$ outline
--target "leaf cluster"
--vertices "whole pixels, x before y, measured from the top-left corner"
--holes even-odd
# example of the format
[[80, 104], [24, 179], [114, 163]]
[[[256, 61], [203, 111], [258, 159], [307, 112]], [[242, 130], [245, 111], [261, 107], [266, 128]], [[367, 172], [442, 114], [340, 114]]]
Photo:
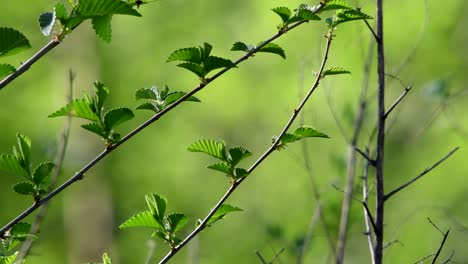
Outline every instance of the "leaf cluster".
[[313, 6], [310, 6], [306, 4], [301, 4], [292, 12], [289, 8], [285, 7], [278, 7], [270, 9], [275, 13], [282, 19], [282, 23], [277, 26], [279, 31], [284, 31], [290, 25], [294, 23], [299, 22], [315, 20], [321, 20], [321, 18], [316, 14], [317, 8]]
[[51, 117], [67, 116], [69, 115], [91, 121], [93, 122], [81, 125], [81, 127], [100, 136], [108, 147], [120, 141], [121, 135], [118, 133], [114, 132], [114, 128], [119, 125], [132, 119], [134, 116], [133, 112], [128, 108], [124, 107], [115, 108], [105, 111], [104, 106], [105, 101], [109, 93], [109, 88], [97, 81], [94, 84], [94, 93], [91, 97], [88, 93], [84, 92], [84, 98], [75, 99], [65, 106], [48, 116]]
[[200, 79], [202, 83], [206, 83], [206, 76], [212, 71], [216, 69], [236, 67], [234, 63], [231, 60], [215, 56], [210, 55], [212, 50], [212, 46], [205, 42], [203, 46], [186, 48], [179, 49], [175, 51], [168, 57], [167, 62], [176, 61], [181, 61], [183, 62], [177, 65], [179, 67], [184, 68], [197, 75]]
[[[21, 222], [12, 227], [5, 235], [1, 240], [1, 242], [3, 249], [7, 252], [11, 251], [13, 249], [19, 244], [24, 241], [29, 237], [35, 237], [29, 234], [31, 227], [31, 225], [27, 223]], [[13, 263], [11, 262], [1, 262], [6, 260], [2, 260], [0, 256], [0, 264], [7, 263]], [[15, 253], [13, 255], [16, 257]]]
[[[150, 110], [156, 113], [161, 111], [174, 102], [178, 100], [186, 94], [185, 92], [177, 91], [173, 92], [169, 92], [169, 88], [166, 84], [163, 89], [159, 91], [158, 87], [154, 86], [150, 88], [141, 88], [135, 92], [135, 100], [148, 100], [148, 102], [143, 103], [139, 105], [136, 109]], [[201, 102], [199, 99], [193, 96], [191, 96], [184, 100], [186, 101]]]
[[13, 186], [14, 191], [20, 194], [27, 195], [31, 195], [36, 202], [45, 194], [47, 193], [47, 189], [50, 179], [50, 175], [55, 165], [49, 161], [42, 162], [33, 169], [30, 157], [31, 153], [31, 142], [29, 138], [22, 134], [18, 133], [16, 136], [18, 145], [13, 147], [13, 154], [6, 154], [0, 155], [0, 172], [12, 175], [16, 175], [24, 178], [25, 180]]
[[238, 146], [232, 148], [226, 151], [226, 144], [222, 141], [218, 141], [206, 139], [202, 139], [204, 140], [199, 140], [193, 143], [188, 147], [188, 151], [195, 152], [201, 152], [207, 154], [220, 160], [220, 162], [207, 166], [209, 168], [223, 173], [230, 178], [231, 182], [234, 182], [239, 179], [245, 177], [249, 175], [249, 173], [246, 169], [237, 167], [240, 161], [252, 155], [250, 151], [242, 147]]

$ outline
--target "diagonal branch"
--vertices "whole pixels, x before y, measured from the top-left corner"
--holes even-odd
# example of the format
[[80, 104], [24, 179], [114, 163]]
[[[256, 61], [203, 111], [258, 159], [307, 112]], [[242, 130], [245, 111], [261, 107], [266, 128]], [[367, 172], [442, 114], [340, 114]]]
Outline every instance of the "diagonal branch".
[[384, 196], [384, 201], [388, 200], [391, 197], [397, 193], [410, 185], [415, 182], [426, 174], [431, 171], [443, 162], [453, 154], [460, 148], [456, 147], [441, 159], [431, 166], [427, 168], [417, 176], [395, 189]]
[[[4, 236], [5, 232], [39, 208], [74, 183], [82, 179], [83, 179], [85, 173], [95, 166], [100, 161], [121, 145], [123, 144], [147, 127], [175, 108], [191, 96], [195, 94], [204, 88], [209, 84], [242, 62], [253, 56], [262, 48], [291, 30], [307, 22], [308, 21], [300, 21], [278, 32], [268, 39], [263, 42], [254, 49], [248, 52], [236, 61], [234, 63], [232, 67], [224, 68], [210, 78], [207, 78], [205, 82], [200, 84], [192, 90], [164, 109], [156, 114], [136, 128], [121, 139], [120, 141], [104, 150], [83, 167], [70, 178], [61, 185], [26, 209], [7, 224], [0, 229], [0, 237]], [[321, 3], [319, 7], [314, 12], [319, 12], [325, 4]]]
[[[328, 30], [326, 47], [320, 68], [313, 85], [300, 103], [294, 110], [291, 116], [274, 142], [253, 164], [247, 171], [250, 175], [272, 152], [276, 150], [281, 139], [290, 127], [310, 97], [318, 86], [326, 63], [333, 35], [333, 30]], [[160, 264], [166, 263], [181, 249], [199, 233], [207, 227], [208, 222], [215, 213], [247, 177], [236, 180], [220, 199], [203, 220], [184, 240], [170, 251], [159, 263]]]
[[[445, 233], [440, 230], [431, 220], [429, 217], [428, 220], [443, 236], [443, 239], [433, 259], [432, 264], [435, 264], [437, 259], [439, 256], [442, 250], [450, 232], [450, 229], [445, 232]], [[449, 259], [450, 261], [450, 258]]]

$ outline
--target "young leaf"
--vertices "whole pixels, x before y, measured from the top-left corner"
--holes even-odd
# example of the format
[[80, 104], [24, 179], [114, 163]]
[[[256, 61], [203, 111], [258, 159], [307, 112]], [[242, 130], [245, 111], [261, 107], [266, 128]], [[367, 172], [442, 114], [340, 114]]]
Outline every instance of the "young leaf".
[[111, 258], [109, 257], [107, 253], [104, 253], [102, 257], [102, 258], [103, 263], [101, 264], [112, 264]]
[[102, 83], [98, 81], [95, 81], [93, 85], [94, 85], [94, 92], [96, 96], [96, 107], [97, 113], [100, 113], [101, 112], [105, 101], [110, 91], [109, 88]]
[[[165, 99], [165, 106], [167, 106], [178, 100], [186, 94], [185, 92], [173, 92], [169, 94], [168, 94], [166, 98]], [[185, 100], [185, 101], [200, 102], [201, 102], [197, 97], [191, 96], [186, 99]]]
[[283, 23], [287, 24], [289, 19], [291, 16], [291, 10], [289, 8], [285, 7], [278, 7], [271, 9], [271, 10], [280, 16], [283, 21]]
[[289, 19], [288, 24], [290, 24], [294, 22], [302, 21], [321, 20], [321, 19], [315, 12], [315, 8], [310, 6], [306, 4], [301, 4], [295, 11], [294, 16]]
[[161, 225], [161, 224], [157, 222], [150, 211], [145, 211], [138, 213], [128, 219], [118, 227], [121, 229], [125, 229], [131, 227], [149, 227], [161, 229], [165, 228]]
[[93, 0], [79, 0], [76, 9], [76, 13], [81, 16], [85, 16], [89, 17], [94, 16], [100, 16], [116, 14], [120, 14], [136, 16], [142, 16], [139, 12], [132, 8], [132, 6], [123, 1], [117, 0], [101, 0], [97, 1]]
[[15, 54], [26, 49], [29, 49], [31, 46], [28, 39], [20, 32], [12, 28], [8, 28], [0, 27], [0, 56], [4, 56], [11, 55]]
[[252, 153], [246, 149], [238, 146], [239, 147], [234, 147], [229, 150], [228, 158], [229, 164], [233, 167], [234, 167], [242, 160], [252, 155]]
[[20, 222], [13, 226], [10, 231], [10, 236], [12, 237], [21, 239], [27, 237], [29, 234], [31, 228], [31, 224], [23, 222]]
[[228, 213], [239, 211], [243, 211], [243, 210], [237, 207], [227, 204], [222, 204], [216, 211], [213, 215], [208, 221], [207, 224], [208, 226], [211, 225], [219, 220], [224, 218]]
[[202, 152], [212, 156], [221, 160], [227, 162], [227, 159], [225, 149], [226, 147], [224, 142], [222, 141], [208, 140], [204, 139], [206, 140], [199, 140], [193, 143], [188, 147], [188, 151], [195, 152]]
[[340, 67], [335, 66], [327, 69], [322, 72], [322, 79], [325, 76], [329, 75], [346, 74], [350, 74], [351, 72]]
[[154, 100], [158, 100], [159, 99], [158, 96], [159, 92], [156, 86], [151, 88], [141, 88], [136, 91], [134, 96], [135, 100], [146, 99]]
[[36, 194], [36, 191], [33, 184], [29, 182], [22, 182], [15, 184], [13, 187], [13, 189], [16, 193], [26, 195], [32, 195]]
[[309, 126], [303, 126], [298, 128], [292, 133], [296, 136], [300, 138], [309, 137], [316, 137], [329, 138], [329, 136]]
[[66, 9], [64, 5], [60, 2], [56, 4], [54, 8], [54, 12], [57, 20], [59, 20], [62, 25], [65, 25], [68, 18], [68, 14]]
[[134, 116], [133, 112], [130, 109], [122, 107], [123, 108], [117, 108], [110, 110], [105, 114], [104, 119], [104, 123], [106, 128], [111, 129], [127, 121], [132, 119]]
[[232, 49], [231, 47], [231, 51], [240, 51], [249, 52], [257, 47], [253, 45], [248, 45], [242, 42], [238, 41], [239, 42], [234, 43]]
[[276, 54], [280, 56], [284, 59], [286, 59], [286, 56], [284, 50], [277, 44], [273, 43], [269, 43], [264, 46], [257, 52], [261, 52], [270, 53]]
[[135, 108], [135, 109], [142, 110], [150, 110], [156, 113], [157, 113], [162, 110], [162, 109], [158, 107], [154, 104], [149, 102], [141, 104], [140, 105]]
[[110, 43], [112, 38], [112, 32], [111, 23], [112, 15], [105, 15], [101, 16], [96, 16], [92, 18], [92, 22], [93, 28], [96, 34], [97, 35], [103, 40], [108, 43]]
[[99, 121], [99, 116], [95, 113], [91, 107], [90, 103], [85, 99], [76, 99], [72, 101], [72, 102], [53, 113], [48, 116], [49, 118], [53, 117], [66, 116], [70, 115], [86, 119], [93, 121]]
[[326, 2], [326, 5], [318, 12], [328, 11], [326, 10], [344, 9], [352, 9], [352, 7], [347, 1], [341, 0], [330, 0]]
[[37, 185], [41, 185], [47, 183], [49, 178], [50, 178], [50, 174], [55, 165], [51, 162], [44, 162], [37, 166], [34, 171], [32, 177], [33, 182]]
[[342, 23], [355, 20], [368, 19], [373, 19], [373, 17], [361, 12], [361, 11], [349, 9], [344, 9], [346, 10], [339, 10], [335, 13], [336, 18], [333, 24], [335, 26]]
[[178, 61], [183, 61], [197, 63], [201, 63], [201, 56], [200, 52], [198, 48], [190, 47], [192, 48], [185, 48], [174, 51], [168, 58], [165, 62]]
[[164, 225], [164, 216], [167, 205], [167, 199], [164, 197], [160, 195], [154, 193], [153, 192], [151, 196], [147, 195], [145, 197], [148, 206], [150, 210], [150, 211], [157, 222], [162, 226]]
[[223, 173], [230, 175], [233, 175], [233, 169], [231, 167], [224, 163], [216, 163], [207, 167], [207, 168], [222, 172]]
[[289, 143], [294, 142], [300, 139], [300, 137], [296, 135], [288, 133], [285, 133], [281, 138], [281, 144], [285, 144]]
[[235, 64], [230, 60], [214, 56], [210, 56], [206, 59], [205, 64], [205, 70], [206, 74], [205, 75], [213, 70], [221, 68], [228, 68], [235, 67]]
[[42, 13], [39, 17], [39, 24], [41, 31], [45, 36], [49, 36], [53, 27], [55, 23], [56, 16], [55, 15], [55, 10], [53, 13], [51, 12]]
[[141, 5], [146, 4], [157, 1], [159, 0], [129, 0], [125, 2], [128, 2], [126, 3], [130, 5], [139, 7]]
[[167, 223], [166, 230], [173, 234], [179, 230], [188, 223], [188, 219], [184, 214], [180, 213], [172, 213], [168, 215], [166, 219]]
[[16, 156], [9, 154], [3, 154], [5, 155], [0, 155], [0, 172], [8, 173], [9, 174], [22, 176], [29, 180], [31, 179], [29, 174], [22, 166], [19, 160]]
[[81, 127], [104, 138], [107, 138], [108, 135], [107, 135], [105, 130], [104, 129], [99, 123], [93, 122], [94, 123], [90, 123], [81, 125]]
[[0, 256], [0, 264], [12, 264], [14, 263], [17, 256], [19, 252], [15, 252], [14, 254], [7, 256]]
[[194, 73], [199, 77], [201, 78], [205, 76], [205, 75], [209, 72], [205, 71], [204, 67], [198, 64], [193, 63], [189, 62], [185, 62], [177, 65], [179, 67], [184, 68]]
[[16, 68], [9, 64], [0, 64], [0, 78], [7, 76], [16, 71]]
[[243, 178], [248, 176], [250, 173], [246, 170], [242, 168], [236, 168], [234, 171], [234, 177], [237, 179]]
[[16, 138], [17, 136], [17, 141], [19, 152], [20, 157], [16, 157], [20, 160], [20, 163], [22, 163], [22, 167], [26, 170], [29, 171], [30, 163], [30, 159], [31, 141], [28, 137], [22, 134], [18, 133], [17, 132]]

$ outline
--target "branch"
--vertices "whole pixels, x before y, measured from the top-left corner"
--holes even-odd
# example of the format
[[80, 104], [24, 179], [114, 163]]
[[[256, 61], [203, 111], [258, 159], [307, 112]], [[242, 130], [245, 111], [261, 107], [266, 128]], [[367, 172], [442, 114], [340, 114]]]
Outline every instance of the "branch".
[[260, 253], [259, 251], [255, 251], [255, 253], [258, 257], [260, 260], [262, 264], [268, 264], [261, 254]]
[[[443, 235], [443, 239], [433, 259], [432, 264], [435, 264], [437, 259], [438, 258], [447, 239], [450, 232], [450, 229], [448, 230], [444, 233], [432, 222], [430, 218], [428, 218], [428, 221]], [[450, 261], [451, 257], [449, 257], [448, 261]]]
[[369, 154], [364, 152], [360, 149], [359, 148], [354, 146], [354, 150], [357, 152], [371, 164], [369, 165], [375, 166], [376, 164], [376, 160], [372, 159], [369, 155]]
[[[62, 168], [70, 134], [71, 116], [69, 115], [66, 119], [63, 127], [58, 145], [59, 149], [54, 162], [55, 165], [50, 179], [49, 191], [52, 191], [55, 186], [57, 179], [60, 174]], [[35, 217], [35, 218], [29, 233], [32, 235], [36, 235], [39, 232], [40, 226], [47, 212], [47, 204], [41, 208], [41, 209]], [[16, 260], [24, 260], [31, 250], [34, 239], [32, 236], [28, 236], [28, 237], [22, 245], [17, 257]], [[68, 103], [72, 101], [73, 83], [75, 75], [70, 68], [69, 73], [69, 86], [67, 98]]]
[[[370, 252], [372, 263], [373, 264], [375, 264], [374, 259], [374, 243], [372, 231], [370, 226], [371, 222], [371, 219], [367, 210], [364, 210], [364, 217], [365, 221], [366, 233], [365, 231], [367, 238]], [[366, 162], [362, 179], [363, 179], [363, 185], [362, 189], [363, 193], [363, 200], [367, 205], [369, 192], [368, 189], [368, 176], [370, 164], [370, 162]]]
[[377, 140], [376, 152], [377, 150], [376, 163], [376, 227], [375, 231], [376, 241], [374, 252], [374, 263], [382, 263], [383, 255], [384, 217], [384, 203], [385, 199], [384, 186], [384, 157], [385, 135], [385, 64], [383, 18], [383, 0], [376, 0], [377, 12], [377, 17], [376, 21], [377, 29], [377, 63], [378, 85], [378, 97], [377, 95], [378, 104], [377, 119], [378, 117]]
[[[318, 86], [327, 60], [332, 38], [333, 30], [328, 30], [326, 47], [320, 68], [313, 85], [300, 103], [294, 111], [290, 118], [274, 142], [254, 163], [247, 171], [250, 175], [273, 151], [275, 151], [281, 139], [290, 127], [312, 94]], [[166, 263], [168, 261], [191, 240], [199, 233], [205, 229], [209, 220], [231, 195], [237, 188], [247, 177], [245, 177], [235, 181], [202, 221], [197, 228], [196, 228], [179, 244], [170, 251], [159, 263], [160, 264]]]
[[[242, 62], [251, 57], [266, 45], [270, 43], [291, 30], [307, 22], [305, 21], [300, 21], [278, 32], [255, 48], [247, 53], [236, 61], [232, 67], [224, 68], [212, 77], [206, 79], [206, 81], [200, 84], [192, 90], [164, 109], [156, 114], [122, 138], [120, 141], [113, 145], [108, 147], [99, 154], [81, 169], [65, 182], [47, 195], [26, 209], [2, 228], [0, 230], [0, 237], [4, 236], [5, 232], [36, 210], [45, 204], [51, 199], [74, 183], [83, 178], [85, 173], [96, 165], [101, 160], [108, 155], [114, 150], [126, 142], [147, 127], [156, 121], [190, 97], [204, 88], [209, 84]], [[320, 4], [319, 8], [314, 11], [317, 12], [323, 8], [324, 4]]]
[[385, 195], [384, 200], [385, 201], [400, 191], [407, 187], [411, 184], [415, 182], [429, 172], [435, 168], [443, 162], [453, 154], [460, 148], [458, 147], [455, 148], [447, 154], [444, 157], [428, 168], [427, 168], [417, 176], [414, 178], [405, 183], [404, 184]]

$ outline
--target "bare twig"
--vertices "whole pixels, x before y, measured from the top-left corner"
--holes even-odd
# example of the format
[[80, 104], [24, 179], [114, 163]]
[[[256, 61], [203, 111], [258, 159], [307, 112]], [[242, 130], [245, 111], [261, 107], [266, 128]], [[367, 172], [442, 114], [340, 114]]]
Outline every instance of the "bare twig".
[[274, 263], [280, 256], [285, 250], [285, 248], [283, 248], [277, 253], [276, 253], [274, 257], [269, 263], [270, 264]]
[[372, 27], [366, 19], [364, 19], [364, 21], [366, 25], [372, 34], [376, 42], [380, 41], [379, 40], [379, 38], [376, 33]]
[[[191, 96], [197, 93], [209, 84], [242, 62], [251, 57], [266, 45], [270, 43], [291, 30], [307, 22], [305, 21], [300, 21], [278, 32], [268, 39], [263, 42], [254, 49], [248, 52], [237, 60], [234, 63], [232, 67], [225, 68], [220, 71], [200, 84], [192, 90], [164, 109], [156, 114], [122, 138], [120, 141], [113, 145], [108, 147], [99, 154], [77, 172], [70, 178], [61, 185], [26, 209], [2, 228], [0, 230], [0, 237], [4, 236], [5, 232], [36, 210], [45, 204], [51, 199], [74, 183], [82, 179], [85, 173], [96, 165], [101, 160], [108, 155], [114, 150], [126, 142], [147, 127], [175, 108]], [[324, 4], [320, 4], [319, 8], [314, 11], [316, 12], [320, 11]]]
[[385, 197], [384, 186], [384, 157], [385, 135], [385, 63], [384, 42], [383, 19], [383, 0], [376, 0], [377, 6], [376, 26], [377, 28], [377, 63], [378, 85], [378, 111], [377, 116], [378, 120], [377, 139], [377, 143], [376, 150], [377, 154], [376, 159], [376, 209], [376, 225], [375, 232], [376, 240], [374, 252], [375, 264], [381, 264], [383, 257], [384, 222], [384, 201]]
[[0, 90], [10, 83], [12, 81], [21, 75], [25, 72], [38, 60], [54, 48], [62, 42], [57, 38], [54, 38], [49, 42], [40, 50], [29, 59], [25, 62], [19, 67], [18, 66], [17, 70], [0, 81]]
[[397, 99], [390, 107], [385, 113], [384, 116], [386, 118], [388, 118], [389, 115], [395, 108], [405, 97], [409, 92], [411, 90], [412, 86], [408, 86], [404, 88], [406, 89], [405, 90]]
[[[255, 170], [272, 152], [276, 150], [281, 139], [290, 127], [312, 94], [318, 86], [327, 60], [330, 47], [333, 36], [333, 31], [329, 30], [327, 37], [327, 41], [324, 56], [319, 70], [314, 83], [306, 95], [294, 111], [290, 118], [281, 131], [277, 138], [269, 148], [263, 153], [261, 157], [257, 159], [251, 167], [247, 170], [249, 174]], [[249, 177], [245, 177], [235, 181], [202, 221], [197, 228], [196, 228], [179, 244], [170, 251], [159, 263], [162, 264], [168, 261], [182, 248], [200, 232], [206, 228], [209, 220], [231, 195], [244, 180]]]
[[[371, 256], [372, 264], [376, 264], [374, 262], [374, 243], [373, 234], [371, 228], [371, 221], [368, 214], [367, 210], [364, 210], [364, 216], [365, 228], [366, 228], [365, 232], [368, 242], [370, 254]], [[363, 202], [367, 204], [368, 202], [368, 196], [369, 192], [368, 187], [368, 176], [370, 164], [371, 163], [367, 161], [365, 165], [362, 180], [363, 178]]]
[[[435, 264], [437, 259], [439, 256], [442, 250], [450, 232], [450, 229], [445, 232], [445, 233], [440, 230], [430, 219], [429, 217], [428, 220], [431, 224], [432, 225], [443, 235], [443, 239], [433, 259], [432, 264]], [[451, 256], [449, 259], [450, 260]]]
[[370, 163], [370, 165], [375, 166], [376, 161], [369, 156], [369, 153], [366, 153], [359, 148], [358, 147], [354, 147], [354, 151], [358, 152], [362, 157]]
[[455, 251], [452, 251], [450, 255], [442, 264], [446, 264], [447, 263], [452, 262], [452, 259], [455, 253]]
[[[48, 189], [52, 191], [63, 166], [63, 162], [68, 144], [70, 132], [71, 120], [71, 116], [68, 116], [65, 121], [64, 126], [61, 133], [58, 145], [59, 146], [54, 163], [55, 165], [51, 175], [50, 181]], [[28, 237], [23, 243], [16, 259], [19, 261], [25, 259], [29, 253], [32, 247], [34, 241], [33, 237], [35, 235], [39, 232], [40, 226], [47, 212], [48, 206], [44, 205], [35, 217], [33, 222], [29, 233], [33, 235]], [[73, 82], [75, 78], [75, 75], [70, 68], [69, 73], [69, 86], [67, 98], [67, 103], [71, 102], [72, 98], [73, 90]]]
[[[373, 164], [376, 163], [370, 157], [356, 147], [361, 131], [363, 125], [367, 102], [366, 101], [366, 97], [368, 88], [370, 71], [370, 65], [372, 62], [374, 41], [370, 41], [369, 48], [364, 67], [364, 75], [361, 92], [358, 104], [358, 107], [354, 122], [354, 129], [352, 137], [348, 147], [347, 174], [347, 179], [345, 189], [345, 193], [353, 193], [355, 177], [356, 158], [355, 151], [358, 151], [368, 161]], [[337, 252], [335, 257], [336, 263], [343, 263], [345, 251], [347, 234], [348, 230], [349, 214], [351, 203], [350, 197], [345, 195], [343, 198], [341, 213], [337, 245]]]
[[417, 176], [402, 185], [390, 192], [384, 196], [384, 201], [388, 200], [391, 197], [395, 194], [407, 187], [411, 184], [415, 182], [429, 172], [435, 168], [443, 162], [453, 154], [460, 148], [456, 147], [433, 165], [427, 168]]
[[258, 257], [260, 260], [262, 264], [268, 264], [259, 251], [257, 251], [259, 250], [255, 251], [255, 253]]

